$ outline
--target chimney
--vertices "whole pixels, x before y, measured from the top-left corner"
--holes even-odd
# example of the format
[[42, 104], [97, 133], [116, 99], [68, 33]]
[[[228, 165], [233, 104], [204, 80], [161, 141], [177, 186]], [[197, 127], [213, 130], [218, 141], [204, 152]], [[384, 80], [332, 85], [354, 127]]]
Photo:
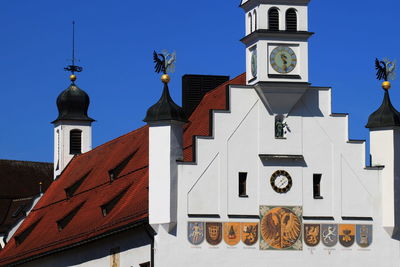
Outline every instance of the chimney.
[[214, 89], [224, 83], [228, 81], [230, 77], [229, 76], [211, 75], [197, 75], [187, 74], [182, 77], [182, 101], [183, 109], [187, 117], [191, 117], [190, 116], [199, 104], [202, 99], [206, 93]]

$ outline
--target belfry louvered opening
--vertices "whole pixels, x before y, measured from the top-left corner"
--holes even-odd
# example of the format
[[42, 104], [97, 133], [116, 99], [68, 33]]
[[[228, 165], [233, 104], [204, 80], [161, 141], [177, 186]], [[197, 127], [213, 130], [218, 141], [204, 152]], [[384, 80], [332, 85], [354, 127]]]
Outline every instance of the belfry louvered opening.
[[81, 150], [82, 144], [82, 131], [77, 129], [75, 129], [70, 131], [70, 154], [74, 155], [79, 154], [81, 154], [82, 148]]
[[90, 171], [87, 173], [81, 178], [70, 186], [64, 189], [66, 194], [67, 199], [68, 198], [71, 198], [89, 175], [91, 171]]
[[120, 174], [132, 158], [135, 154], [136, 154], [137, 150], [131, 154], [127, 157], [114, 168], [110, 170], [109, 169], [109, 173], [110, 181], [112, 181], [118, 178]]
[[279, 12], [277, 8], [271, 8], [268, 13], [268, 29], [271, 30], [279, 30]]
[[41, 218], [39, 219], [28, 227], [22, 232], [14, 237], [16, 244], [16, 245], [20, 245], [29, 235], [34, 229], [40, 221], [41, 219]]
[[286, 13], [286, 30], [289, 31], [297, 31], [297, 14], [295, 9], [288, 9]]
[[64, 229], [72, 220], [84, 204], [86, 202], [83, 202], [71, 211], [65, 216], [61, 219], [57, 221], [58, 230], [60, 231]]
[[112, 199], [108, 202], [101, 206], [101, 210], [104, 217], [105, 216], [111, 212], [114, 207], [115, 207], [125, 194], [127, 191], [129, 187], [123, 190]]

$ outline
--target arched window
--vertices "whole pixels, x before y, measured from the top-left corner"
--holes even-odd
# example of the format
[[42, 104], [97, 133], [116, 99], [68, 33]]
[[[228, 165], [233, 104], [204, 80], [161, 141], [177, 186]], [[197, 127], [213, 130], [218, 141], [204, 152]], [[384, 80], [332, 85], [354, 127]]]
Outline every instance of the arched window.
[[77, 129], [75, 129], [70, 131], [70, 154], [74, 155], [79, 154], [81, 154], [82, 136], [82, 131]]
[[253, 32], [252, 29], [253, 25], [252, 27], [253, 23], [253, 20], [252, 15], [250, 12], [248, 15], [249, 20], [248, 18], [249, 28], [249, 34]]
[[286, 13], [286, 30], [289, 31], [297, 31], [297, 14], [295, 9], [288, 9]]
[[277, 8], [271, 8], [268, 13], [268, 24], [269, 30], [279, 30], [279, 12]]
[[257, 13], [255, 9], [253, 13], [254, 19], [254, 31], [258, 30], [257, 29]]

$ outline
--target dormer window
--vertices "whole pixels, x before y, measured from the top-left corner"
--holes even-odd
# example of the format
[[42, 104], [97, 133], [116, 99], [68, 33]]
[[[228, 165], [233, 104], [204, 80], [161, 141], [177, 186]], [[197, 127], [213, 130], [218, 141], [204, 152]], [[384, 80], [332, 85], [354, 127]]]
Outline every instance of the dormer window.
[[110, 170], [109, 169], [109, 174], [110, 180], [111, 182], [118, 178], [120, 174], [132, 158], [135, 154], [138, 151], [136, 150], [135, 152], [131, 154], [127, 157], [114, 168]]
[[286, 13], [286, 30], [289, 31], [297, 31], [297, 14], [295, 9], [288, 9]]
[[61, 219], [57, 221], [58, 230], [60, 231], [64, 229], [72, 220], [84, 204], [86, 202], [83, 202], [71, 211], [65, 216]]
[[41, 218], [32, 224], [19, 234], [14, 237], [16, 244], [16, 245], [20, 245], [29, 235], [32, 232], [39, 222], [40, 222]]
[[116, 196], [108, 202], [101, 206], [101, 209], [103, 216], [107, 216], [118, 203], [125, 194], [127, 192], [128, 188], [126, 188]]
[[277, 8], [271, 8], [268, 13], [268, 28], [269, 30], [278, 31], [279, 29], [279, 12]]
[[68, 198], [71, 198], [75, 193], [77, 190], [88, 176], [90, 173], [90, 171], [87, 173], [81, 178], [70, 186], [64, 189], [66, 194], [67, 199]]
[[82, 140], [82, 131], [77, 129], [75, 129], [70, 131], [70, 154], [72, 155], [81, 154]]

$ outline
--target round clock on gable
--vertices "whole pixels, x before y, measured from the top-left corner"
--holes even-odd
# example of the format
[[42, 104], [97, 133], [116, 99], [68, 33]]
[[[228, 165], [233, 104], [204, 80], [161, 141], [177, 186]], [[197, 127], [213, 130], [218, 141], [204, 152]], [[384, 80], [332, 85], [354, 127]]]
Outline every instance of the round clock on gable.
[[291, 177], [288, 172], [287, 172], [283, 170], [279, 170], [272, 174], [270, 181], [272, 187], [275, 192], [280, 193], [286, 193], [291, 189], [293, 182]]
[[272, 51], [270, 55], [270, 63], [273, 69], [277, 72], [283, 74], [287, 74], [293, 71], [295, 68], [297, 64], [297, 57], [295, 53], [290, 47], [286, 46], [279, 46], [272, 50]]

